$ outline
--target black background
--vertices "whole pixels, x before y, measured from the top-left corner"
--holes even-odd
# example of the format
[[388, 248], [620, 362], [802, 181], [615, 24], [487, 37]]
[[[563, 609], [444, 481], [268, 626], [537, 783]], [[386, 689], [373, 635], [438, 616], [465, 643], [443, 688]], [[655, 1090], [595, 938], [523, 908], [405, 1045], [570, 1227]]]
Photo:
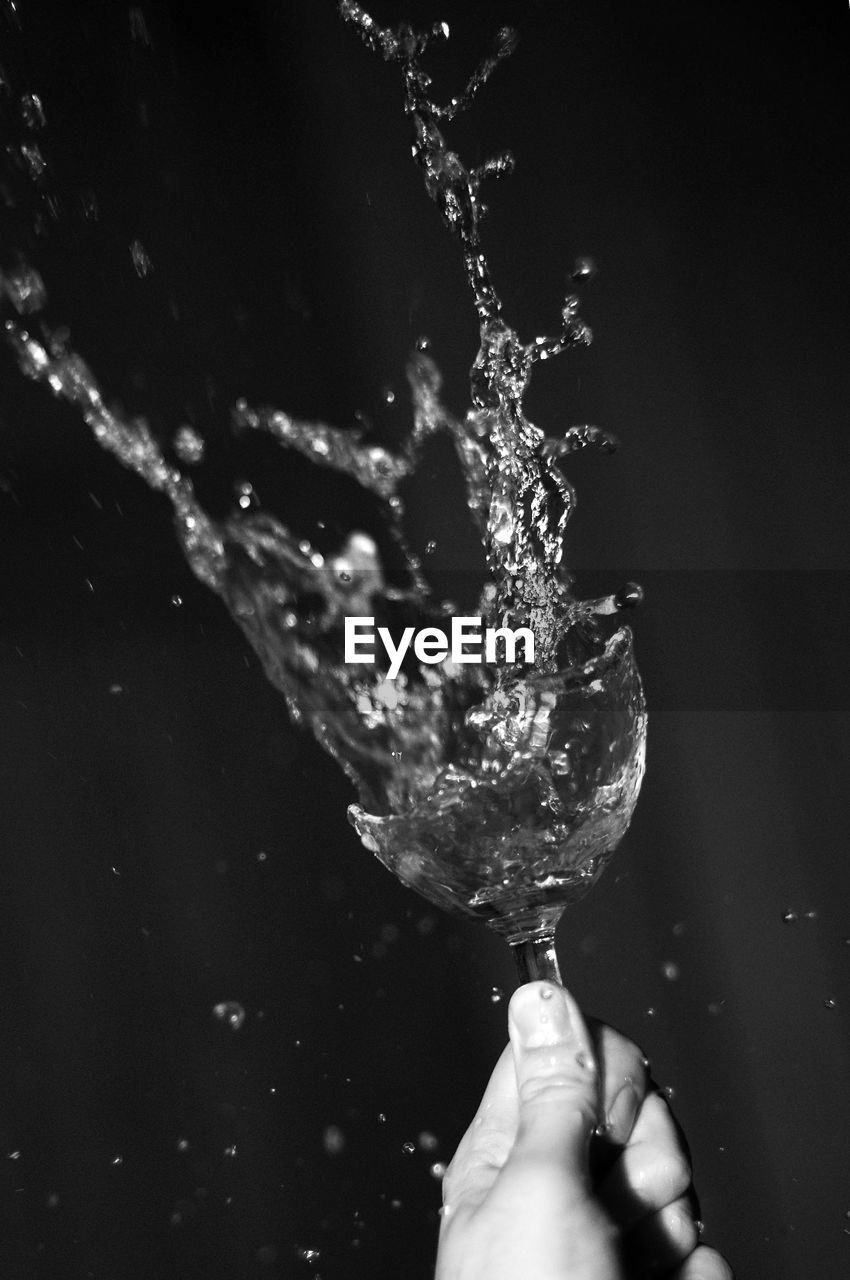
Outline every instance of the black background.
[[[469, 163], [509, 145], [519, 158], [516, 176], [491, 188], [487, 241], [509, 319], [525, 337], [552, 330], [574, 256], [591, 253], [601, 273], [582, 293], [596, 345], [538, 370], [528, 410], [550, 432], [584, 419], [614, 430], [624, 446], [615, 457], [579, 457], [569, 470], [581, 498], [566, 551], [585, 595], [640, 578], [649, 598], [634, 622], [651, 711], [648, 774], [633, 826], [605, 879], [564, 919], [559, 944], [565, 979], [587, 1008], [643, 1044], [690, 1137], [707, 1236], [748, 1280], [844, 1277], [850, 1245], [845, 1151], [848, 1137], [847, 583], [847, 13], [844, 4], [556, 3], [385, 3], [374, 10], [381, 21], [449, 19], [453, 40], [430, 61], [439, 92], [455, 93], [495, 29], [511, 21], [522, 43], [452, 135]], [[432, 1267], [439, 1189], [428, 1165], [450, 1156], [504, 1040], [511, 957], [483, 927], [443, 918], [403, 889], [360, 847], [344, 816], [351, 792], [333, 763], [294, 729], [232, 621], [183, 565], [164, 504], [99, 451], [72, 412], [23, 380], [2, 352], [0, 403], [2, 883], [0, 1090], [4, 1276], [15, 1277], [427, 1277]], [[412, 164], [397, 72], [369, 54], [328, 3], [146, 4], [5, 0], [0, 18], [7, 165], [3, 263], [25, 251], [46, 276], [53, 324], [65, 323], [111, 397], [168, 435], [191, 420], [210, 440], [201, 492], [216, 511], [232, 504], [232, 481], [249, 475], [262, 498], [308, 536], [374, 520], [346, 485], [260, 443], [234, 444], [227, 412], [238, 396], [345, 426], [360, 410], [390, 444], [406, 429], [405, 360], [418, 334], [428, 334], [459, 413], [477, 332], [459, 261]], [[438, 543], [431, 562], [439, 588], [462, 594], [476, 560], [447, 455], [433, 452], [411, 505], [414, 541]], [[21, 92], [42, 96], [47, 173], [35, 184], [16, 166]], [[235, 1034], [211, 1014], [217, 1001], [239, 1000], [247, 1018]], [[128, 248], [138, 238], [154, 267], [140, 278]]]

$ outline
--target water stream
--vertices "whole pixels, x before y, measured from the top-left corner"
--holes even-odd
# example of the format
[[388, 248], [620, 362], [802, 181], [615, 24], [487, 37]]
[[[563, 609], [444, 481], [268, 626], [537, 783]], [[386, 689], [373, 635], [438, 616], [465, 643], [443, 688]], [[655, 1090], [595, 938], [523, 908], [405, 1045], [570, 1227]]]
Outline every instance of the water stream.
[[[422, 339], [407, 364], [412, 426], [402, 447], [392, 452], [360, 430], [347, 430], [239, 401], [232, 409], [233, 430], [262, 432], [322, 466], [345, 474], [378, 498], [405, 565], [405, 582], [390, 584], [375, 540], [355, 528], [331, 555], [322, 553], [245, 495], [226, 518], [215, 518], [200, 504], [189, 471], [203, 457], [203, 438], [183, 426], [166, 447], [146, 422], [113, 408], [97, 378], [60, 328], [45, 321], [47, 293], [37, 269], [22, 261], [4, 271], [0, 284], [10, 314], [4, 329], [23, 373], [77, 408], [103, 448], [170, 501], [182, 551], [198, 579], [219, 595], [244, 632], [295, 721], [309, 729], [355, 784], [359, 798], [348, 813], [361, 839], [401, 880], [443, 907], [481, 916], [514, 938], [536, 930], [546, 907], [585, 889], [598, 874], [630, 822], [643, 774], [646, 714], [629, 628], [617, 624], [616, 615], [640, 600], [633, 584], [599, 600], [579, 600], [563, 560], [564, 535], [576, 498], [560, 464], [578, 448], [613, 448], [612, 439], [596, 427], [581, 424], [552, 439], [525, 415], [524, 400], [535, 365], [591, 341], [574, 292], [565, 298], [556, 335], [523, 342], [506, 321], [481, 241], [482, 183], [511, 171], [508, 153], [468, 170], [444, 138], [443, 126], [468, 107], [516, 39], [505, 29], [462, 93], [443, 107], [431, 101], [422, 59], [429, 44], [447, 38], [445, 23], [426, 33], [379, 28], [357, 3], [342, 0], [340, 11], [372, 50], [402, 71], [405, 109], [413, 126], [413, 154], [444, 224], [459, 242], [479, 322], [480, 344], [470, 370], [470, 407], [459, 417], [443, 402], [440, 370]], [[415, 470], [425, 443], [438, 432], [450, 437], [464, 478], [467, 507], [481, 540], [488, 577], [476, 610], [486, 627], [530, 628], [535, 638], [535, 664], [451, 662], [427, 666], [408, 655], [397, 679], [388, 680], [386, 664], [343, 661], [344, 618], [373, 616], [377, 626], [448, 626], [447, 608], [433, 600], [422, 566], [405, 541], [402, 489]], [[580, 261], [572, 279], [587, 278], [591, 266]]]

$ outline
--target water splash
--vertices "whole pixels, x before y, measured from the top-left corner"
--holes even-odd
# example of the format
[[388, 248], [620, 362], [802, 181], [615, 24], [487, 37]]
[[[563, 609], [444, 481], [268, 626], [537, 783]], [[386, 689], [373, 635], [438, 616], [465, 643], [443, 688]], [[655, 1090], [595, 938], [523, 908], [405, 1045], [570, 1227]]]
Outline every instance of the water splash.
[[[629, 824], [644, 770], [645, 706], [627, 626], [605, 635], [604, 620], [640, 602], [640, 589], [633, 584], [599, 600], [579, 600], [562, 562], [564, 533], [576, 499], [560, 463], [580, 448], [613, 449], [614, 439], [591, 424], [572, 426], [561, 437], [549, 437], [525, 415], [524, 400], [535, 365], [591, 341], [574, 293], [564, 299], [557, 334], [525, 343], [506, 322], [480, 237], [483, 183], [511, 172], [514, 159], [506, 152], [470, 170], [447, 144], [441, 127], [469, 107], [494, 70], [515, 48], [516, 34], [505, 28], [460, 95], [442, 107], [431, 100], [421, 60], [429, 44], [449, 37], [445, 23], [425, 33], [380, 27], [354, 0], [341, 0], [340, 14], [385, 61], [399, 65], [414, 135], [413, 154], [442, 220], [459, 243], [479, 322], [480, 344], [470, 372], [470, 409], [457, 418], [442, 400], [442, 378], [425, 339], [418, 343], [407, 367], [413, 426], [400, 448], [392, 452], [359, 430], [346, 430], [239, 401], [231, 414], [236, 432], [259, 431], [326, 468], [346, 474], [379, 500], [407, 570], [402, 585], [390, 584], [375, 540], [356, 529], [328, 556], [263, 509], [250, 485], [239, 484], [234, 512], [216, 520], [202, 506], [178, 462], [190, 467], [203, 459], [204, 441], [189, 427], [177, 430], [173, 463], [145, 421], [111, 408], [93, 372], [68, 343], [66, 332], [43, 321], [46, 292], [38, 273], [22, 264], [0, 277], [1, 293], [17, 314], [4, 327], [22, 371], [77, 408], [101, 445], [170, 502], [183, 553], [198, 579], [219, 595], [248, 638], [296, 722], [308, 727], [354, 782], [360, 799], [349, 815], [364, 844], [404, 881], [444, 908], [480, 915], [516, 941], [539, 931], [545, 914], [593, 882]], [[343, 623], [346, 615], [374, 616], [377, 625], [444, 623], [449, 608], [433, 601], [419, 562], [404, 542], [402, 486], [412, 476], [425, 443], [440, 432], [451, 439], [464, 477], [467, 507], [481, 539], [489, 575], [476, 609], [486, 626], [530, 627], [535, 636], [535, 666], [408, 663], [393, 682], [381, 665], [343, 663]], [[139, 276], [150, 271], [150, 260], [138, 241], [130, 252]], [[580, 259], [572, 279], [589, 279], [594, 266]]]

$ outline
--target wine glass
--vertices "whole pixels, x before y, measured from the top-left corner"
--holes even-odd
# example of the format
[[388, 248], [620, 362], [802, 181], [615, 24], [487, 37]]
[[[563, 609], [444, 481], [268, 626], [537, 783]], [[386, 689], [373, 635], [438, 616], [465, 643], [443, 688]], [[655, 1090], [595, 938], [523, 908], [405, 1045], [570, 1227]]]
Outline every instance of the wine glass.
[[644, 773], [646, 710], [629, 627], [619, 628], [598, 653], [576, 668], [519, 676], [488, 711], [479, 707], [465, 715], [469, 730], [480, 735], [480, 753], [476, 762], [443, 769], [427, 793], [404, 813], [380, 817], [353, 805], [349, 815], [363, 843], [406, 885], [445, 910], [479, 918], [507, 940], [515, 957], [520, 983], [541, 977], [561, 982], [553, 935], [566, 904], [578, 899], [598, 877], [629, 825]]

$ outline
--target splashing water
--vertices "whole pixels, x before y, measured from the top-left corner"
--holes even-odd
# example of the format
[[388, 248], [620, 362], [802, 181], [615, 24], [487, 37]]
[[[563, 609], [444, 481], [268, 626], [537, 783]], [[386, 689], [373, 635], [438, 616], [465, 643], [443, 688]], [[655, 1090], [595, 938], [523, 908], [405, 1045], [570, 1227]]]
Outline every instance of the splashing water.
[[[572, 293], [564, 300], [559, 333], [524, 343], [505, 321], [480, 238], [482, 182], [511, 172], [514, 159], [506, 153], [468, 170], [445, 140], [440, 126], [468, 107], [497, 65], [513, 51], [517, 37], [505, 28], [461, 95], [442, 107], [431, 101], [421, 60], [430, 42], [448, 38], [445, 23], [425, 33], [381, 28], [356, 2], [341, 0], [340, 13], [373, 51], [400, 67], [414, 135], [413, 154], [445, 226], [459, 241], [479, 320], [480, 345], [470, 373], [471, 406], [463, 418], [454, 417], [441, 398], [441, 375], [423, 339], [407, 364], [413, 429], [395, 453], [355, 432], [238, 402], [231, 413], [235, 430], [262, 432], [321, 466], [347, 474], [381, 501], [408, 570], [403, 586], [389, 584], [375, 541], [356, 530], [327, 558], [260, 506], [251, 490], [227, 519], [214, 519], [199, 503], [191, 480], [166, 455], [145, 421], [110, 408], [96, 378], [60, 331], [41, 320], [47, 293], [37, 272], [24, 264], [0, 277], [0, 291], [17, 313], [4, 328], [23, 372], [78, 408], [100, 444], [171, 503], [178, 538], [195, 576], [220, 596], [254, 648], [296, 722], [309, 728], [357, 787], [359, 800], [348, 813], [363, 843], [405, 882], [442, 907], [482, 916], [515, 941], [538, 932], [547, 910], [593, 882], [629, 824], [644, 771], [645, 704], [627, 626], [606, 637], [602, 620], [641, 600], [634, 583], [601, 600], [579, 601], [562, 562], [564, 532], [575, 505], [574, 491], [560, 469], [561, 460], [582, 447], [614, 448], [613, 439], [593, 425], [572, 426], [560, 439], [549, 438], [525, 416], [523, 403], [534, 365], [591, 340]], [[404, 543], [401, 486], [412, 475], [425, 442], [441, 431], [450, 437], [462, 469], [468, 509], [482, 540], [489, 576], [476, 611], [486, 626], [532, 629], [535, 640], [534, 666], [445, 662], [441, 667], [407, 661], [393, 682], [382, 665], [343, 662], [344, 617], [372, 616], [378, 626], [413, 620], [421, 626], [446, 624], [447, 608], [433, 603], [420, 564]], [[176, 432], [173, 452], [186, 467], [203, 460], [204, 439], [185, 425]], [[139, 275], [151, 268], [139, 241], [130, 252]], [[572, 279], [588, 279], [594, 269], [586, 258], [577, 262]]]

